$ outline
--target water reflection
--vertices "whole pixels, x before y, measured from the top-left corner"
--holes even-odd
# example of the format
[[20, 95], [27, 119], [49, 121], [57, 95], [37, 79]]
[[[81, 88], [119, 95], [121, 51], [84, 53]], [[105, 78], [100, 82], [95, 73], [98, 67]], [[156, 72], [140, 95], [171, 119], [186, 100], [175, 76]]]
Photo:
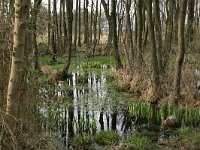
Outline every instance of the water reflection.
[[[127, 133], [134, 128], [138, 130], [142, 130], [141, 125], [153, 126], [152, 131], [159, 133], [155, 140], [158, 140], [159, 136], [163, 136], [162, 126], [160, 126], [162, 121], [161, 119], [165, 118], [170, 115], [178, 114], [177, 118], [184, 121], [184, 123], [189, 122], [194, 125], [194, 121], [190, 120], [191, 113], [187, 113], [187, 111], [179, 110], [170, 106], [160, 108], [159, 110], [152, 105], [148, 103], [144, 104], [137, 102], [133, 103], [132, 105], [124, 104], [122, 99], [120, 93], [115, 93], [115, 90], [109, 88], [106, 77], [106, 74], [103, 72], [99, 74], [92, 72], [87, 73], [76, 71], [78, 72], [73, 72], [71, 78], [64, 82], [52, 83], [43, 85], [39, 90], [40, 94], [41, 102], [45, 104], [40, 107], [40, 111], [43, 116], [47, 121], [43, 123], [46, 130], [47, 128], [50, 132], [59, 131], [65, 145], [70, 145], [70, 139], [76, 135], [84, 135], [89, 134], [93, 135], [96, 133], [101, 131], [114, 130], [120, 135]], [[197, 126], [199, 123], [200, 114], [195, 114], [196, 118], [194, 118]], [[184, 120], [183, 118], [183, 114], [187, 114]], [[122, 96], [124, 100], [127, 98]]]
[[[63, 140], [65, 145], [69, 145], [70, 139], [76, 135], [84, 135], [89, 134], [93, 135], [97, 132], [110, 130], [116, 130], [120, 134], [132, 127], [130, 118], [125, 117], [129, 111], [123, 108], [128, 108], [128, 106], [124, 107], [119, 103], [117, 98], [113, 98], [113, 95], [115, 95], [114, 91], [109, 91], [108, 87], [105, 73], [98, 74], [94, 72], [86, 73], [82, 73], [77, 71], [72, 73], [72, 77], [65, 82], [59, 82], [50, 88], [46, 86], [40, 89], [42, 100], [47, 101], [54, 101], [54, 105], [55, 105], [53, 110], [49, 110], [44, 107], [40, 109], [45, 116], [51, 118], [51, 131], [59, 129]], [[66, 84], [72, 88], [67, 88]]]

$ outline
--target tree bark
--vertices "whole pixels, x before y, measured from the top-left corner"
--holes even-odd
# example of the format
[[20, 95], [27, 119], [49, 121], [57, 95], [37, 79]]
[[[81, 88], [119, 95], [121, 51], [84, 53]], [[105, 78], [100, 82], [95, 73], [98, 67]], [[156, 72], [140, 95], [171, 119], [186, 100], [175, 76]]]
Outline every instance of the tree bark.
[[162, 31], [161, 25], [160, 14], [160, 4], [159, 0], [154, 0], [154, 8], [155, 12], [154, 10], [155, 24], [156, 37], [157, 45], [157, 54], [158, 62], [158, 66], [160, 73], [162, 70], [162, 66], [163, 54], [163, 50]]
[[142, 8], [143, 4], [142, 0], [137, 0], [136, 3], [137, 7], [136, 5], [137, 11], [137, 61], [139, 64], [140, 65], [141, 65], [143, 61], [142, 50], [142, 38], [143, 28], [143, 24], [142, 17], [143, 19], [142, 12]]
[[85, 43], [87, 47], [89, 43], [89, 31], [88, 16], [88, 4], [89, 4], [88, 0], [84, 0], [84, 29], [85, 27], [84, 32], [84, 45]]
[[112, 17], [111, 22], [112, 20], [112, 27], [113, 39], [114, 55], [116, 67], [117, 70], [122, 68], [123, 66], [121, 62], [119, 53], [118, 44], [117, 32], [116, 17], [116, 0], [112, 0], [111, 3], [112, 1], [111, 19]]
[[174, 21], [174, 27], [173, 25], [174, 29], [174, 34], [172, 35], [174, 35], [173, 39], [175, 44], [177, 44], [178, 38], [178, 21], [177, 21], [179, 17], [180, 9], [180, 3], [179, 5], [180, 1], [179, 3], [180, 0], [176, 0], [175, 10]]
[[19, 109], [18, 108], [23, 95], [23, 90], [25, 82], [24, 73], [25, 68], [24, 63], [25, 63], [24, 56], [25, 48], [24, 50], [25, 44], [25, 40], [26, 20], [27, 7], [29, 7], [28, 2], [27, 0], [15, 0], [15, 10], [14, 25], [13, 46], [12, 61], [11, 66], [10, 77], [8, 85], [7, 100], [7, 105], [6, 112], [9, 114], [16, 116]]
[[174, 7], [175, 1], [173, 0], [168, 1], [169, 5], [168, 3], [169, 6], [167, 19], [166, 28], [166, 35], [165, 42], [164, 55], [162, 69], [163, 67], [163, 72], [165, 72], [168, 66], [170, 54], [171, 52], [172, 39], [173, 29], [174, 23], [173, 23]]
[[193, 40], [193, 36], [194, 28], [193, 30], [194, 15], [194, 10], [195, 0], [188, 0], [188, 12], [189, 10], [187, 22], [186, 36], [187, 34], [186, 48], [190, 48], [190, 44]]
[[96, 11], [94, 17], [94, 30], [93, 28], [94, 34], [94, 41], [93, 42], [94, 46], [93, 51], [93, 55], [95, 52], [95, 48], [97, 44], [97, 26], [98, 12], [98, 0], [96, 0]]
[[67, 12], [67, 17], [68, 31], [68, 35], [67, 33], [68, 39], [67, 37], [68, 41], [68, 45], [67, 56], [66, 65], [64, 66], [63, 73], [62, 72], [63, 79], [66, 79], [68, 75], [68, 71], [70, 66], [72, 51], [72, 31], [73, 15], [73, 11], [72, 13], [73, 7], [73, 0], [68, 0], [67, 2], [66, 0]]
[[51, 49], [51, 0], [48, 0], [48, 50], [50, 53]]
[[77, 45], [77, 30], [78, 16], [78, 0], [76, 0], [76, 5], [75, 18], [75, 27], [74, 40], [74, 51], [76, 51]]
[[152, 16], [152, 0], [147, 0], [147, 10], [148, 20], [148, 24], [150, 35], [152, 49], [151, 56], [152, 75], [152, 82], [153, 96], [155, 99], [159, 98], [159, 73], [158, 62], [157, 53], [155, 37], [154, 26]]
[[39, 11], [42, 0], [34, 0], [34, 6], [33, 10], [34, 14], [32, 18], [33, 18], [33, 23], [32, 21], [33, 25], [33, 47], [34, 45], [33, 52], [33, 58], [34, 56], [33, 67], [36, 71], [37, 70], [39, 69], [39, 60], [38, 56], [39, 58], [39, 53], [37, 41], [37, 27], [36, 22], [37, 24], [37, 18]]
[[101, 35], [101, 7], [102, 9], [101, 5], [102, 7], [101, 2], [100, 3], [99, 15], [98, 20], [99, 18], [98, 23], [99, 24], [98, 27], [99, 31], [98, 36], [98, 40], [100, 43]]
[[81, 47], [81, 0], [79, 0], [79, 23], [78, 27], [79, 25], [78, 31], [79, 29], [78, 34], [79, 32], [78, 39], [78, 46]]
[[91, 8], [91, 12], [90, 16], [91, 14], [90, 19], [90, 31], [89, 38], [90, 36], [89, 42], [90, 40], [90, 46], [92, 44], [93, 36], [93, 31], [92, 33], [93, 29], [93, 14], [94, 8], [93, 10], [94, 4], [93, 0], [92, 0]]
[[112, 41], [113, 39], [112, 40], [113, 35], [112, 30], [112, 19], [110, 14], [109, 13], [109, 6], [108, 8], [109, 5], [104, 1], [106, 0], [101, 0], [102, 5], [103, 5], [106, 17], [106, 18], [108, 21], [108, 26], [109, 30], [107, 44], [107, 48], [110, 48], [111, 46]]
[[185, 21], [187, 6], [187, 0], [181, 0], [180, 3], [180, 12], [178, 20], [178, 50], [175, 64], [175, 68], [174, 85], [174, 98], [176, 99], [180, 98], [180, 93], [181, 87], [180, 89], [181, 79], [182, 67], [184, 59], [185, 50], [184, 39]]
[[56, 8], [57, 10], [57, 6], [56, 2], [57, 4], [56, 0], [53, 0], [53, 25], [52, 30], [51, 41], [51, 45], [52, 49], [51, 47], [52, 51], [52, 64], [55, 64], [56, 63], [57, 49], [57, 43], [56, 38], [57, 40], [56, 36], [58, 32], [57, 31], [57, 20], [56, 22], [57, 18], [57, 12]]
[[131, 70], [133, 69], [134, 55], [133, 42], [133, 38], [132, 34], [133, 34], [131, 26], [130, 11], [131, 4], [131, 0], [126, 0], [126, 33], [127, 35], [126, 40], [126, 44], [127, 50], [125, 50], [129, 53], [127, 53], [128, 61], [129, 69]]

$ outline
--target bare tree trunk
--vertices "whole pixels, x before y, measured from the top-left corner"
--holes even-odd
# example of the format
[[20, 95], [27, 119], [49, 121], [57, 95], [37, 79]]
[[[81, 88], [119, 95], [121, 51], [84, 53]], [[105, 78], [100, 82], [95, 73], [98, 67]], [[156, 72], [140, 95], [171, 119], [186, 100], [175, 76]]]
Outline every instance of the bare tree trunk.
[[76, 51], [77, 43], [77, 30], [78, 16], [78, 0], [76, 0], [76, 5], [75, 18], [75, 27], [74, 40], [74, 51]]
[[54, 6], [55, 4], [54, 14], [55, 24], [54, 22], [55, 27], [56, 31], [55, 29], [56, 33], [55, 31], [55, 36], [56, 42], [55, 40], [57, 47], [56, 45], [56, 50], [60, 51], [61, 41], [61, 36], [59, 30], [58, 15], [57, 10], [58, 12], [57, 8], [58, 10], [57, 4], [57, 0], [55, 0]]
[[162, 66], [164, 73], [166, 70], [169, 62], [169, 58], [171, 51], [172, 40], [173, 28], [173, 23], [174, 7], [175, 2], [174, 0], [170, 0], [168, 5], [169, 5], [167, 20], [166, 27], [166, 32], [165, 47], [163, 61], [163, 66]]
[[81, 0], [79, 0], [79, 6], [78, 10], [79, 16], [79, 23], [78, 27], [79, 25], [78, 30], [78, 34], [79, 32], [78, 39], [78, 46], [81, 47]]
[[63, 19], [62, 15], [63, 17], [62, 5], [63, 7], [63, 1], [65, 0], [60, 0], [60, 5], [59, 18], [59, 28], [58, 26], [59, 30], [59, 35], [60, 43], [59, 47], [61, 54], [63, 52], [63, 48], [62, 50], [63, 44], [63, 40], [62, 35], [63, 33], [62, 32], [63, 26], [62, 28], [63, 22], [62, 24], [63, 20], [61, 19]]
[[134, 56], [133, 41], [133, 36], [132, 36], [133, 34], [131, 26], [130, 12], [131, 4], [131, 0], [126, 0], [126, 33], [127, 35], [126, 40], [127, 52], [128, 52], [127, 56], [130, 58], [128, 58], [129, 62], [128, 60], [129, 64], [129, 69], [132, 70], [133, 68]]
[[124, 4], [122, 0], [121, 2], [120, 2], [116, 5], [118, 5], [117, 11], [118, 10], [117, 12], [118, 16], [117, 14], [118, 22], [118, 44], [121, 45], [122, 41], [121, 43], [121, 38], [123, 34], [122, 35], [123, 31], [123, 27], [124, 17], [124, 12], [125, 10], [123, 6]]
[[90, 41], [89, 39], [90, 42], [90, 46], [92, 44], [93, 36], [93, 31], [92, 33], [93, 29], [93, 13], [94, 9], [93, 11], [94, 4], [93, 0], [92, 0], [91, 8], [91, 12], [90, 16], [91, 14], [90, 19], [90, 35], [89, 33]]
[[73, 11], [72, 13], [73, 7], [73, 0], [68, 0], [67, 2], [66, 0], [67, 11], [67, 15], [68, 31], [68, 35], [67, 33], [68, 39], [67, 37], [68, 41], [68, 45], [67, 56], [66, 65], [65, 65], [62, 73], [63, 79], [66, 79], [68, 75], [68, 71], [70, 66], [72, 51], [72, 31], [73, 15]]
[[95, 48], [97, 44], [97, 26], [98, 12], [98, 0], [96, 0], [96, 11], [94, 17], [94, 30], [93, 28], [94, 34], [94, 43], [93, 41], [94, 46], [93, 51], [93, 55], [95, 52]]
[[134, 13], [135, 19], [134, 17], [135, 21], [135, 28], [134, 31], [135, 29], [134, 40], [136, 46], [137, 44], [138, 30], [138, 26], [137, 13], [136, 3], [135, 2], [134, 9]]
[[141, 65], [143, 61], [142, 50], [142, 41], [143, 25], [143, 20], [142, 22], [143, 18], [142, 13], [142, 8], [143, 4], [142, 0], [137, 0], [136, 3], [137, 13], [136, 17], [137, 15], [137, 58], [139, 65]]
[[34, 45], [33, 52], [33, 58], [34, 56], [33, 67], [36, 71], [37, 70], [39, 69], [39, 61], [38, 56], [39, 58], [39, 53], [37, 41], [37, 27], [36, 22], [37, 24], [37, 18], [39, 11], [42, 0], [34, 0], [34, 6], [33, 10], [34, 14], [32, 18], [33, 18], [33, 23], [32, 21], [33, 25], [33, 47]]
[[52, 49], [51, 47], [52, 51], [52, 62], [53, 64], [56, 63], [57, 49], [57, 43], [56, 38], [57, 40], [56, 36], [57, 34], [55, 33], [59, 33], [57, 31], [57, 20], [56, 22], [57, 18], [56, 20], [57, 16], [57, 12], [56, 8], [57, 10], [57, 6], [56, 2], [57, 4], [56, 0], [53, 0], [53, 25], [52, 30], [51, 41], [51, 45]]
[[187, 26], [186, 33], [187, 37], [186, 46], [187, 49], [190, 48], [190, 44], [193, 40], [193, 36], [194, 28], [193, 30], [194, 15], [194, 10], [195, 0], [188, 0], [188, 8], [189, 14], [188, 12]]
[[48, 52], [52, 51], [51, 50], [51, 0], [48, 0]]
[[111, 18], [112, 23], [113, 39], [114, 55], [116, 67], [116, 69], [119, 69], [123, 67], [122, 63], [121, 62], [119, 53], [118, 44], [117, 32], [116, 17], [116, 0], [113, 0], [111, 1], [112, 3], [111, 17], [112, 19]]
[[145, 30], [143, 34], [142, 48], [145, 49], [145, 48], [147, 44], [147, 42], [149, 31], [148, 25], [146, 25]]
[[63, 18], [63, 32], [64, 36], [63, 39], [63, 43], [64, 45], [63, 44], [63, 49], [66, 50], [68, 46], [67, 45], [67, 26], [66, 21], [67, 23], [66, 18], [66, 1], [64, 0], [63, 3], [63, 15], [64, 13]]
[[142, 29], [143, 33], [143, 34], [142, 38], [143, 36], [142, 46], [143, 50], [144, 50], [147, 44], [147, 40], [149, 31], [148, 26], [148, 22], [146, 18], [147, 18], [146, 15], [145, 11], [146, 13], [146, 5], [143, 1], [143, 7], [142, 14], [143, 16], [142, 17], [143, 21], [142, 19], [143, 25], [143, 31]]
[[174, 86], [174, 98], [176, 99], [180, 98], [180, 93], [181, 87], [180, 89], [181, 79], [182, 67], [184, 59], [185, 50], [184, 39], [185, 21], [187, 6], [187, 0], [181, 0], [180, 3], [180, 12], [178, 20], [178, 50], [176, 59], [175, 68]]
[[97, 26], [98, 12], [98, 0], [96, 0], [96, 11], [94, 19], [94, 43], [97, 43]]
[[196, 0], [195, 14], [195, 21], [196, 25], [195, 25], [198, 31], [199, 31], [199, 24], [200, 12], [200, 8], [198, 6], [198, 2], [199, 4], [198, 0]]
[[24, 72], [25, 66], [24, 67], [25, 62], [24, 57], [25, 48], [24, 50], [25, 42], [26, 19], [27, 8], [29, 7], [28, 1], [26, 0], [15, 0], [15, 10], [14, 25], [14, 29], [13, 34], [14, 32], [13, 46], [12, 61], [11, 66], [10, 77], [8, 85], [7, 100], [7, 105], [6, 112], [9, 114], [16, 116], [19, 109], [18, 108], [23, 95], [23, 90], [26, 79], [25, 81], [24, 77]]
[[177, 44], [178, 38], [178, 21], [177, 21], [179, 17], [180, 9], [180, 3], [179, 5], [180, 1], [179, 3], [180, 0], [176, 0], [175, 2], [176, 2], [175, 8], [174, 23], [174, 27], [173, 25], [174, 29], [174, 34], [172, 35], [174, 35], [173, 39], [174, 39], [175, 44]]
[[84, 32], [85, 32], [84, 35], [84, 45], [85, 43], [88, 47], [89, 41], [89, 31], [88, 16], [88, 4], [89, 4], [88, 0], [84, 0], [84, 29], [85, 27]]
[[100, 25], [98, 25], [99, 29], [98, 41], [100, 42], [101, 38], [101, 7], [102, 9], [101, 4], [100, 2], [99, 16], [98, 18], [99, 20], [98, 24]]
[[[30, 13], [30, 9], [29, 11], [31, 4], [31, 0], [27, 0], [28, 2], [28, 6], [26, 15], [27, 29], [25, 33], [26, 34], [25, 37], [25, 54], [24, 52], [26, 65], [27, 66], [29, 65], [29, 61], [28, 56], [32, 51], [32, 34], [31, 30], [32, 28], [30, 24], [31, 24]], [[26, 71], [25, 75], [27, 73]]]
[[157, 47], [157, 51], [158, 65], [159, 70], [161, 73], [162, 69], [163, 51], [162, 36], [161, 20], [160, 19], [160, 4], [159, 0], [154, 0], [154, 8], [156, 9], [154, 9], [155, 25], [156, 37], [158, 45]]
[[112, 39], [113, 41], [112, 36], [113, 38], [112, 34], [113, 36], [112, 29], [112, 22], [111, 15], [109, 13], [109, 4], [106, 4], [105, 0], [101, 0], [102, 5], [103, 5], [106, 17], [108, 21], [108, 26], [109, 30], [107, 44], [107, 48], [110, 48], [111, 47]]
[[153, 95], [155, 99], [159, 98], [159, 73], [158, 62], [157, 53], [155, 37], [154, 27], [153, 23], [152, 14], [152, 0], [147, 0], [147, 9], [148, 21], [148, 25], [150, 34], [152, 50], [151, 55], [152, 55], [151, 57], [152, 73], [152, 81]]

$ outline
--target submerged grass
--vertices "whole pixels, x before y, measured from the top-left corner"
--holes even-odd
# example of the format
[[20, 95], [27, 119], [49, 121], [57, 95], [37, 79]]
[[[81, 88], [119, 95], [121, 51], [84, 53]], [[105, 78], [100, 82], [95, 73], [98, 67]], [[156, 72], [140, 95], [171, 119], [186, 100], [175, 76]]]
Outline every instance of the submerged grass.
[[[75, 56], [73, 56], [71, 61], [70, 68], [70, 72], [74, 71], [81, 68], [77, 68], [77, 66], [82, 66], [83, 71], [84, 70], [93, 71], [98, 71], [99, 69], [103, 69], [103, 65], [107, 65], [107, 67], [108, 67], [114, 64], [114, 58], [109, 56], [100, 56], [90, 57], [86, 57], [79, 55]], [[43, 56], [39, 58], [39, 63], [40, 61], [41, 65], [50, 65], [55, 69], [61, 72], [64, 67], [65, 61], [66, 61], [64, 57], [57, 57], [57, 62], [54, 64], [51, 63], [52, 57], [53, 56]]]

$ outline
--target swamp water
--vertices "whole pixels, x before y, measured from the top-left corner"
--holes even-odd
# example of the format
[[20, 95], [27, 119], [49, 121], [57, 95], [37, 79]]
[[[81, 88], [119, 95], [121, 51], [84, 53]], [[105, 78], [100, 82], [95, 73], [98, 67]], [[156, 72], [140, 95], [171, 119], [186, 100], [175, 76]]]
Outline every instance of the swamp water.
[[62, 140], [67, 147], [71, 147], [72, 142], [74, 137], [78, 135], [88, 136], [93, 136], [101, 131], [108, 131], [112, 130], [116, 132], [122, 140], [125, 136], [129, 136], [134, 129], [138, 132], [146, 131], [152, 133], [151, 136], [153, 142], [157, 142], [161, 137], [166, 138], [170, 136], [176, 130], [164, 130], [162, 123], [167, 116], [175, 116], [179, 122], [178, 127], [185, 126], [198, 126], [200, 121], [200, 111], [199, 107], [194, 110], [191, 108], [178, 108], [172, 105], [162, 106], [158, 109], [152, 107], [151, 103], [142, 103], [137, 101], [132, 94], [118, 92], [115, 88], [111, 86], [107, 77], [107, 70], [105, 65], [103, 65], [100, 72], [93, 71], [85, 72], [80, 70], [82, 70], [80, 66], [73, 72], [71, 77], [67, 81], [55, 83], [52, 89], [52, 85], [45, 85], [40, 88], [40, 93], [43, 104], [40, 109], [40, 111], [44, 119], [44, 128], [51, 132], [58, 132]]

